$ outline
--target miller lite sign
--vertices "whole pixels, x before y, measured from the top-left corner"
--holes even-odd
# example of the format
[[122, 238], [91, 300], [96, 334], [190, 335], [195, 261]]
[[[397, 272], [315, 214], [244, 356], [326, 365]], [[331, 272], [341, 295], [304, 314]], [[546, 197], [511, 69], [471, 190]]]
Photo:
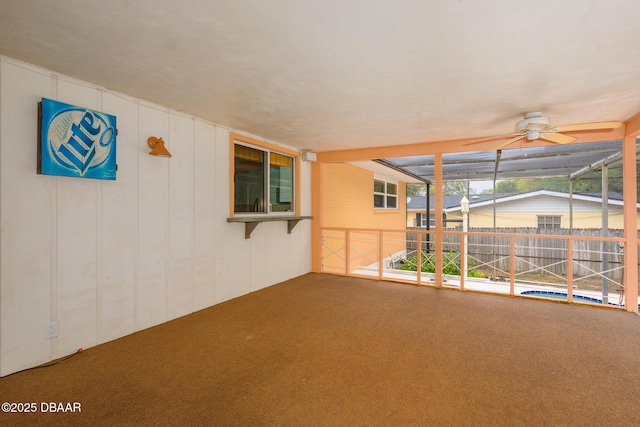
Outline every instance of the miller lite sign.
[[42, 174], [116, 180], [116, 117], [108, 114], [43, 98], [39, 108], [38, 173]]

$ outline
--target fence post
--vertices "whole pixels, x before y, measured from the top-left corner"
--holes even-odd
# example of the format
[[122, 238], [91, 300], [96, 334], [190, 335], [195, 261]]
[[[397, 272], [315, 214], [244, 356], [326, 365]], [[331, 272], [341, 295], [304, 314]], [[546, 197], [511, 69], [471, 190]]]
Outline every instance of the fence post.
[[345, 230], [345, 275], [349, 277], [350, 271], [350, 229], [346, 229], [348, 230]]
[[379, 266], [378, 277], [381, 281], [382, 280], [383, 274], [383, 232], [380, 230], [378, 230], [378, 260]]
[[459, 265], [460, 281], [460, 290], [464, 290], [465, 281], [468, 269], [467, 264], [468, 260], [467, 259], [467, 248], [465, 244], [467, 239], [466, 236], [468, 235], [464, 231], [464, 236], [460, 234], [460, 242], [459, 261], [460, 267]]
[[417, 250], [416, 258], [417, 280], [417, 284], [420, 285], [421, 283], [421, 277], [422, 255], [422, 233], [419, 231], [416, 232]]
[[573, 240], [571, 237], [567, 242], [567, 272], [566, 276], [567, 280], [567, 298], [568, 302], [573, 302]]
[[510, 238], [510, 257], [509, 255], [510, 261], [510, 295], [514, 297], [515, 281], [515, 236], [511, 235]]

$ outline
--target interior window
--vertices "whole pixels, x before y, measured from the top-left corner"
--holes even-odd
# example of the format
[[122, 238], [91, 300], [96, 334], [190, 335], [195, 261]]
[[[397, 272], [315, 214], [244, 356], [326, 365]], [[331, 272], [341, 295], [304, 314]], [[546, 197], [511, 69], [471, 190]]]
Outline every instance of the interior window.
[[256, 213], [269, 214], [274, 212], [281, 213], [294, 212], [294, 188], [295, 158], [291, 156], [260, 147], [256, 147], [235, 141], [234, 146], [234, 213]]

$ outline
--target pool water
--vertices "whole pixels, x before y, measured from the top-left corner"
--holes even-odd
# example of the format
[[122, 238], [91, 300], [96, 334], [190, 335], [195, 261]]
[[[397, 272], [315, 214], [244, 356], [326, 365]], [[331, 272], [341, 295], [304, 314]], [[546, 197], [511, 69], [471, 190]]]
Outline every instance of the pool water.
[[[521, 295], [526, 295], [535, 296], [558, 299], [567, 300], [567, 293], [565, 292], [545, 291], [531, 290], [521, 292]], [[583, 302], [596, 303], [602, 304], [602, 300], [595, 298], [581, 295], [577, 295], [573, 294], [573, 301], [579, 302]], [[618, 306], [617, 304], [609, 303], [609, 304]]]
[[[567, 293], [564, 292], [546, 291], [530, 290], [532, 291], [525, 291], [521, 292], [521, 295], [538, 296], [540, 297], [567, 300]], [[573, 294], [573, 301], [580, 302], [598, 303], [601, 304], [603, 303], [601, 299], [586, 296], [582, 295], [577, 295]], [[616, 303], [608, 302], [609, 305], [617, 307], [621, 307], [621, 305]], [[638, 312], [640, 315], [640, 303], [638, 306]]]

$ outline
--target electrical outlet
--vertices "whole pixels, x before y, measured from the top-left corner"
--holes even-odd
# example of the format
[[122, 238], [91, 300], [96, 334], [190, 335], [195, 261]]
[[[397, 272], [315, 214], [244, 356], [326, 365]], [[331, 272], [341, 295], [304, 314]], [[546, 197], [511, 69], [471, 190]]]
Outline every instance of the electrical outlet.
[[58, 336], [58, 323], [57, 321], [53, 321], [46, 324], [45, 323], [44, 336], [45, 339], [49, 339], [54, 338]]

